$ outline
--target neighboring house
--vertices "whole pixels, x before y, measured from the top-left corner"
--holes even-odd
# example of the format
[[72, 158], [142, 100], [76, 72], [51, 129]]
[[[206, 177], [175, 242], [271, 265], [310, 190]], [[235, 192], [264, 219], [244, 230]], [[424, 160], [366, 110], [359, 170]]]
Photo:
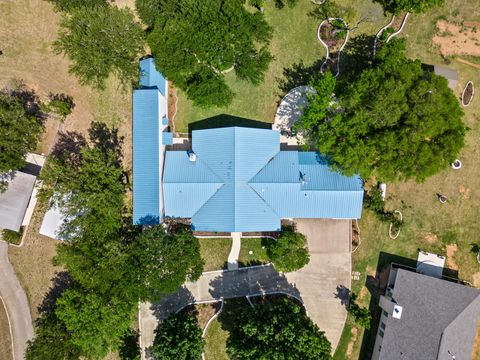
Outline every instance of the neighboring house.
[[166, 118], [166, 83], [154, 68], [146, 65], [150, 80], [141, 81], [142, 88], [133, 92], [133, 220], [135, 224], [159, 224], [166, 218], [191, 218], [192, 228], [197, 231], [230, 232], [279, 231], [282, 218], [310, 218], [355, 219], [360, 218], [362, 209], [363, 189], [362, 181], [358, 176], [346, 177], [330, 169], [325, 158], [314, 152], [280, 151], [280, 133], [272, 130], [240, 127], [234, 127], [192, 131], [191, 151], [166, 151], [166, 146], [172, 143], [171, 134], [165, 132], [168, 122]]
[[34, 154], [28, 154], [26, 159], [27, 163], [24, 169], [1, 175], [0, 178], [8, 182], [8, 188], [4, 193], [0, 193], [0, 228], [7, 229], [14, 231], [19, 231], [21, 227], [29, 224], [36, 202], [36, 190], [35, 186], [37, 177], [44, 162], [45, 158], [42, 156]]
[[470, 360], [476, 358], [473, 352], [475, 339], [480, 329], [480, 290], [443, 278], [435, 263], [444, 264], [444, 258], [440, 257], [435, 261], [433, 254], [423, 253], [419, 257], [416, 270], [422, 273], [393, 266], [391, 268], [386, 293], [380, 297], [379, 305], [382, 310], [375, 345], [373, 351], [372, 360], [397, 360], [401, 359], [416, 360]]

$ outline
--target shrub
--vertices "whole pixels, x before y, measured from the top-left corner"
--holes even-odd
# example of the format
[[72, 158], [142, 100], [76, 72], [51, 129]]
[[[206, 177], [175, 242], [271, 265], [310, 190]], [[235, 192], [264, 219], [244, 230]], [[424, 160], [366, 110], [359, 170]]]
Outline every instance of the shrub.
[[284, 227], [280, 236], [277, 240], [270, 240], [267, 244], [267, 254], [271, 260], [276, 269], [283, 272], [289, 272], [297, 270], [309, 263], [309, 255], [306, 238], [303, 234], [296, 232], [293, 227]]
[[23, 234], [24, 229], [22, 226], [18, 232], [7, 229], [3, 229], [2, 232], [2, 236], [3, 240], [9, 243], [17, 245], [21, 243], [21, 241]]
[[348, 313], [354, 317], [356, 323], [360, 326], [366, 329], [370, 329], [372, 317], [370, 312], [367, 308], [363, 308], [359, 306], [356, 302], [357, 296], [354, 292], [351, 295], [349, 304], [347, 309]]

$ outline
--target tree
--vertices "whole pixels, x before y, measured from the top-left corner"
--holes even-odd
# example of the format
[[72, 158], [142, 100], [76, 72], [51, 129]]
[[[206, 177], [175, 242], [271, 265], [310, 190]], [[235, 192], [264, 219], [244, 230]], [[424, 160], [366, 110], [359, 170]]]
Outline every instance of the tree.
[[302, 307], [288, 299], [282, 298], [257, 305], [253, 308], [249, 307], [242, 307], [233, 311], [222, 313], [221, 317], [228, 319], [231, 326], [230, 335], [227, 341], [227, 351], [232, 358], [244, 360], [291, 359], [314, 360], [331, 359], [331, 346], [324, 334], [308, 317]]
[[350, 297], [350, 301], [347, 309], [348, 313], [353, 316], [356, 323], [360, 326], [366, 329], [370, 329], [372, 317], [370, 311], [366, 308], [362, 308], [356, 303], [357, 295], [353, 292]]
[[153, 28], [148, 37], [148, 42], [156, 59], [156, 64], [160, 71], [178, 87], [186, 92], [188, 97], [197, 105], [205, 107], [210, 106], [224, 106], [232, 100], [232, 94], [224, 81], [223, 71], [233, 68], [239, 78], [256, 84], [261, 82], [272, 58], [267, 48], [272, 35], [272, 30], [261, 13], [249, 13], [244, 6], [245, 0], [213, 0], [206, 3], [200, 0], [167, 0], [160, 2], [148, 0], [136, 0], [139, 15], [146, 24]]
[[55, 8], [60, 11], [65, 11], [67, 12], [72, 10], [83, 6], [85, 7], [104, 6], [108, 5], [107, 0], [46, 0], [54, 4]]
[[309, 255], [306, 237], [302, 234], [297, 232], [291, 227], [284, 227], [278, 239], [269, 241], [267, 245], [267, 253], [273, 264], [276, 269], [283, 272], [289, 272], [297, 270], [309, 263]]
[[0, 174], [13, 170], [21, 169], [26, 164], [25, 159], [26, 154], [32, 151], [36, 148], [38, 140], [44, 129], [43, 118], [31, 115], [22, 103], [21, 99], [13, 95], [4, 92], [0, 94], [0, 130]]
[[156, 360], [185, 359], [200, 359], [203, 351], [204, 343], [202, 337], [202, 331], [199, 326], [195, 311], [187, 310], [183, 310], [178, 313], [172, 315], [160, 324], [158, 326], [155, 332], [155, 338], [152, 350], [152, 354]]
[[[317, 145], [320, 152], [329, 157], [333, 167], [347, 175], [359, 174], [363, 179], [375, 175], [382, 181], [403, 180], [414, 178], [420, 182], [449, 166], [464, 145], [465, 126], [463, 122], [463, 112], [455, 96], [449, 88], [446, 79], [428, 71], [423, 71], [420, 61], [407, 59], [405, 53], [405, 43], [401, 40], [394, 40], [381, 47], [374, 62], [373, 67], [363, 70], [357, 79], [343, 86], [336, 86], [336, 96], [338, 100], [338, 111], [336, 116], [326, 117], [324, 107], [315, 108], [316, 104], [322, 100], [315, 97], [305, 111], [306, 120], [312, 120], [316, 130], [307, 139], [311, 145]], [[318, 116], [314, 124], [316, 112]]]
[[103, 89], [107, 78], [112, 74], [116, 75], [125, 85], [135, 83], [138, 77], [138, 66], [137, 62], [138, 56], [143, 50], [144, 42], [143, 33], [140, 25], [135, 22], [132, 12], [128, 8], [120, 9], [115, 6], [95, 6], [91, 7], [80, 7], [71, 10], [71, 16], [65, 16], [61, 22], [58, 39], [54, 42], [54, 50], [58, 53], [65, 53], [72, 61], [70, 72], [76, 75], [81, 83], [91, 85], [96, 88]]
[[184, 226], [178, 226], [171, 233], [167, 232], [163, 226], [154, 226], [136, 237], [127, 247], [125, 252], [129, 254], [129, 265], [126, 269], [130, 272], [132, 286], [136, 286], [136, 294], [141, 300], [158, 301], [161, 296], [173, 292], [187, 280], [194, 281], [199, 278], [203, 270], [203, 261], [200, 254], [200, 245], [198, 239], [194, 237], [191, 229]]
[[82, 354], [81, 349], [72, 342], [72, 335], [67, 329], [64, 323], [52, 312], [48, 312], [40, 316], [36, 323], [35, 339], [29, 341], [25, 354], [25, 360], [76, 360], [80, 358]]
[[[287, 6], [292, 7], [297, 3], [298, 0], [274, 0], [274, 4], [277, 9], [281, 9], [285, 7], [285, 5], [289, 5]], [[262, 12], [264, 11], [266, 0], [250, 0], [249, 3], [252, 6], [256, 8]]]
[[88, 358], [104, 358], [111, 350], [118, 350], [122, 343], [122, 337], [126, 334], [133, 319], [135, 304], [116, 298], [106, 298], [101, 295], [87, 289], [79, 288], [74, 288], [66, 291], [57, 301], [55, 315], [64, 323], [66, 328], [71, 335], [71, 342], [81, 350], [82, 355]]
[[375, 0], [383, 5], [385, 11], [397, 14], [401, 11], [411, 12], [416, 13], [423, 13], [429, 10], [434, 7], [444, 5], [445, 0]]

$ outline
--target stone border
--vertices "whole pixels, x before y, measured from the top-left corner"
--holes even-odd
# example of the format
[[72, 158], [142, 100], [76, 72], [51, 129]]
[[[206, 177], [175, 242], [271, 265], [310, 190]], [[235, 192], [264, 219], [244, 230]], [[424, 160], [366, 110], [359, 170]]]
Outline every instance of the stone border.
[[[464, 89], [462, 93], [461, 100], [462, 106], [467, 107], [470, 105], [473, 99], [475, 92], [475, 90], [474, 85], [472, 81], [468, 81], [464, 88]], [[466, 91], [469, 84], [473, 85], [472, 86], [472, 94], [470, 99], [468, 103], [466, 105], [464, 102], [464, 96]]]
[[[393, 225], [394, 224], [390, 223], [389, 230], [389, 237], [394, 240], [398, 237], [401, 231], [401, 229], [398, 229], [398, 232], [394, 235], [392, 235], [392, 229]], [[403, 222], [403, 215], [399, 210], [395, 210], [394, 212], [400, 214], [400, 221]]]
[[[377, 33], [374, 40], [373, 55], [375, 56], [378, 45], [378, 44], [380, 37], [384, 31], [392, 25], [396, 17], [395, 13], [391, 19], [389, 23], [380, 29]], [[393, 38], [402, 32], [406, 23], [407, 20], [411, 12], [407, 12], [404, 16], [399, 30], [393, 33], [387, 38], [386, 43], [387, 43]]]
[[321, 39], [320, 32], [323, 25], [328, 22], [335, 20], [339, 20], [343, 22], [346, 28], [346, 36], [342, 45], [338, 51], [337, 60], [337, 71], [334, 77], [338, 77], [340, 73], [340, 62], [341, 54], [345, 47], [348, 41], [349, 37], [350, 30], [348, 29], [348, 25], [343, 18], [330, 18], [323, 20], [320, 24], [317, 29], [317, 37], [320, 43], [325, 47], [326, 51], [326, 59], [322, 64], [320, 70], [324, 74], [324, 68], [329, 60], [333, 60], [330, 57], [330, 50], [326, 43]]

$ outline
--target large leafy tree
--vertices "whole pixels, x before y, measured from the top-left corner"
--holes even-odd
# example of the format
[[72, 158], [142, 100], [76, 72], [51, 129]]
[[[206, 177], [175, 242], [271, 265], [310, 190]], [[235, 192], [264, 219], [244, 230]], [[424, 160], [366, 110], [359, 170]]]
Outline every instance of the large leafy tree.
[[106, 356], [109, 351], [118, 349], [122, 343], [122, 338], [126, 333], [134, 316], [135, 303], [127, 302], [123, 299], [115, 298], [107, 298], [93, 291], [81, 288], [74, 288], [66, 291], [57, 301], [55, 312], [56, 316], [64, 323], [67, 330], [71, 335], [70, 341], [81, 350], [82, 355], [88, 358], [102, 358]]
[[255, 308], [247, 307], [242, 307], [221, 315], [222, 319], [227, 319], [231, 325], [230, 335], [227, 341], [227, 350], [232, 358], [244, 360], [292, 359], [313, 360], [331, 359], [331, 346], [324, 334], [308, 317], [302, 307], [288, 299], [283, 298], [270, 301], [263, 304], [256, 305]]
[[[403, 180], [412, 178], [421, 181], [447, 167], [457, 156], [464, 144], [465, 126], [463, 122], [463, 112], [456, 97], [448, 87], [447, 79], [423, 70], [420, 61], [408, 59], [405, 54], [405, 44], [403, 40], [394, 40], [380, 49], [372, 67], [364, 70], [356, 80], [343, 86], [336, 86], [337, 110], [330, 116], [325, 116], [325, 108], [323, 100], [314, 98], [311, 109], [307, 107], [305, 119], [314, 128], [308, 138], [311, 144], [317, 145], [320, 152], [330, 157], [332, 165], [347, 175], [359, 174], [365, 179], [374, 174], [382, 181]], [[318, 115], [316, 124], [313, 118]]]
[[267, 248], [267, 253], [273, 264], [276, 269], [283, 272], [290, 272], [303, 268], [309, 261], [309, 255], [306, 237], [302, 234], [297, 232], [291, 227], [283, 227], [281, 234], [276, 240], [269, 240]]
[[375, 0], [383, 5], [385, 10], [394, 13], [399, 13], [400, 11], [404, 11], [416, 13], [423, 13], [429, 10], [434, 7], [444, 5], [445, 0]]
[[120, 9], [115, 6], [82, 6], [70, 10], [70, 15], [66, 15], [60, 24], [61, 28], [57, 39], [54, 44], [54, 50], [58, 53], [65, 53], [72, 61], [70, 71], [77, 76], [82, 84], [88, 84], [101, 89], [105, 87], [105, 82], [110, 75], [114, 74], [125, 84], [137, 82], [138, 72], [137, 57], [143, 51], [144, 41], [143, 32], [139, 24], [135, 22], [133, 14], [128, 8]]
[[156, 226], [147, 230], [138, 236], [128, 245], [126, 251], [129, 255], [129, 263], [128, 272], [124, 275], [131, 278], [132, 285], [136, 285], [135, 293], [142, 300], [154, 301], [159, 299], [161, 295], [173, 292], [186, 280], [194, 281], [199, 278], [203, 270], [203, 261], [200, 254], [200, 245], [198, 239], [194, 237], [190, 229], [179, 225], [175, 230], [168, 232], [161, 226]]
[[202, 337], [202, 331], [197, 322], [196, 311], [184, 310], [180, 312], [172, 315], [160, 324], [158, 326], [155, 332], [155, 339], [151, 350], [152, 354], [156, 360], [185, 359], [200, 359], [202, 354], [204, 343]]
[[0, 174], [13, 170], [21, 169], [25, 164], [25, 155], [35, 149], [40, 136], [44, 130], [43, 119], [29, 112], [18, 96], [2, 92], [0, 96]]
[[200, 0], [166, 0], [162, 1], [138, 0], [136, 2], [139, 14], [143, 21], [153, 29], [148, 37], [148, 42], [155, 56], [158, 68], [177, 86], [186, 92], [190, 99], [200, 106], [226, 106], [232, 98], [232, 93], [225, 83], [222, 71], [233, 68], [238, 78], [257, 84], [261, 82], [272, 58], [267, 48], [273, 31], [260, 12], [252, 13], [247, 11], [244, 5], [245, 0], [214, 0], [207, 2]]

